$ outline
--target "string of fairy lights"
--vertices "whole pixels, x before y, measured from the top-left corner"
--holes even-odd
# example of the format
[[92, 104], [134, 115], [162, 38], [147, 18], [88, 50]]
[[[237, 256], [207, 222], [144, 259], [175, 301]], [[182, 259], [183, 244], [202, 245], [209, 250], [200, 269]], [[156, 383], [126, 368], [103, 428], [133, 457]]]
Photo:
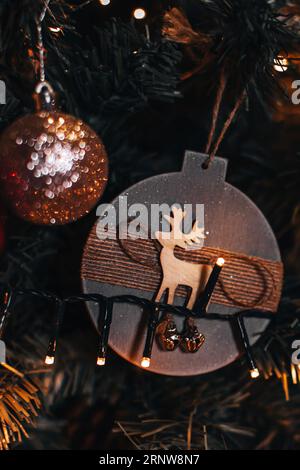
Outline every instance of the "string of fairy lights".
[[[279, 73], [286, 72], [289, 68], [290, 62], [293, 60], [300, 60], [298, 59], [292, 58], [288, 58], [281, 55], [278, 56], [278, 57], [274, 59], [274, 70], [277, 72], [281, 72]], [[147, 16], [147, 10], [143, 7], [140, 6], [133, 9], [131, 14], [134, 19], [137, 20], [145, 20]], [[110, 6], [113, 2], [115, 0], [97, 0], [100, 4], [101, 6], [105, 7]]]
[[[286, 57], [280, 53], [274, 60], [274, 71], [280, 73], [287, 72], [289, 69], [289, 65], [294, 61], [299, 61], [299, 58], [290, 57]], [[147, 16], [147, 9], [143, 6], [137, 6], [132, 9], [131, 14], [132, 18], [138, 21], [146, 20]], [[101, 7], [109, 7], [113, 5], [117, 0], [96, 0], [97, 4], [98, 2]], [[50, 26], [49, 29], [52, 33], [60, 33], [62, 30], [62, 28], [58, 26]], [[93, 3], [91, 2], [94, 0], [89, 0], [82, 5]]]
[[[146, 18], [147, 14], [146, 8], [138, 7], [132, 11], [132, 16], [137, 20], [142, 20]], [[109, 6], [112, 2], [114, 0], [99, 0], [99, 3], [103, 6]]]
[[[136, 6], [131, 12], [131, 17], [135, 20], [139, 21], [144, 20], [146, 20], [147, 16], [147, 12], [146, 8], [141, 6]], [[100, 5], [102, 7], [107, 7], [111, 6], [114, 0], [96, 0]], [[53, 25], [49, 27], [49, 31], [55, 34], [61, 33], [63, 30], [63, 28], [59, 26], [53, 26]], [[89, 4], [93, 1], [91, 0], [86, 1], [81, 7]]]
[[[246, 360], [251, 378], [255, 379], [259, 377], [260, 373], [253, 354], [244, 320], [249, 316], [261, 316], [261, 312], [255, 311], [239, 311], [234, 314], [228, 314], [206, 313], [225, 262], [224, 258], [218, 258], [213, 268], [207, 283], [192, 310], [185, 307], [167, 304], [131, 295], [121, 295], [109, 297], [98, 294], [81, 294], [69, 297], [61, 298], [52, 293], [37, 290], [19, 289], [13, 289], [6, 285], [0, 286], [0, 365], [13, 372], [14, 368], [6, 363], [6, 348], [4, 340], [5, 329], [15, 303], [19, 298], [40, 298], [52, 303], [54, 309], [52, 333], [49, 342], [44, 363], [50, 366], [54, 364], [57, 350], [57, 346], [67, 306], [76, 303], [94, 302], [98, 305], [99, 311], [98, 325], [99, 341], [97, 359], [97, 366], [102, 366], [106, 364], [110, 332], [113, 316], [114, 303], [124, 303], [139, 306], [147, 316], [145, 342], [143, 353], [140, 364], [142, 368], [146, 369], [150, 366], [155, 335], [159, 324], [166, 312], [188, 318], [200, 319], [204, 317], [208, 320], [220, 320], [230, 322], [237, 333], [239, 338], [239, 344]], [[1, 344], [2, 346], [2, 357], [1, 354]]]

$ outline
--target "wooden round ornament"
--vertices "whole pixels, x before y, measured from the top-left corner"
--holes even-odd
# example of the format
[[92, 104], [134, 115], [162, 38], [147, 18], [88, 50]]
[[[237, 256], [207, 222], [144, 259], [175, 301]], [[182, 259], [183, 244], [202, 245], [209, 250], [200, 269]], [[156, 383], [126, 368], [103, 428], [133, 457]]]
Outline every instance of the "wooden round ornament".
[[[176, 287], [175, 298], [168, 302], [183, 306], [192, 283], [186, 272], [197, 279], [196, 274], [200, 264], [204, 270], [213, 264], [220, 255], [225, 259], [225, 265], [207, 311], [207, 317], [212, 313], [229, 314], [244, 310], [255, 309], [267, 312], [275, 312], [279, 303], [282, 286], [282, 267], [279, 249], [273, 232], [262, 213], [246, 195], [225, 181], [227, 165], [226, 160], [216, 157], [207, 170], [202, 167], [208, 155], [186, 152], [183, 168], [181, 172], [155, 176], [139, 183], [128, 189], [112, 202], [118, 216], [119, 229], [128, 224], [127, 212], [121, 209], [125, 200], [131, 212], [140, 212], [142, 203], [150, 214], [154, 204], [174, 206], [190, 204], [193, 210], [201, 204], [205, 210], [199, 228], [194, 225], [190, 232], [197, 230], [198, 241], [202, 238], [201, 249], [186, 249], [182, 242], [176, 246], [171, 260], [163, 264], [161, 243], [154, 240], [153, 227], [149, 224], [151, 237], [122, 240], [119, 234], [113, 239], [99, 239], [99, 224], [95, 223], [85, 248], [82, 265], [82, 280], [85, 293], [96, 293], [108, 296], [129, 294], [149, 299], [155, 299], [164, 282], [168, 293]], [[199, 333], [205, 337], [205, 342], [197, 353], [188, 353], [179, 348], [172, 351], [163, 351], [155, 340], [149, 370], [156, 373], [175, 376], [188, 376], [207, 373], [228, 365], [239, 357], [241, 348], [231, 323], [227, 321], [202, 318], [195, 321]], [[119, 303], [114, 305], [109, 341], [110, 347], [123, 358], [140, 367], [145, 341], [148, 316], [137, 305]], [[246, 327], [251, 345], [255, 343], [268, 325], [269, 320], [263, 317], [245, 318]], [[94, 323], [97, 328], [99, 311], [97, 305], [90, 301], [89, 310]], [[178, 331], [183, 331], [184, 318], [174, 315]], [[170, 278], [174, 280], [171, 290]], [[192, 271], [184, 271], [192, 266]]]

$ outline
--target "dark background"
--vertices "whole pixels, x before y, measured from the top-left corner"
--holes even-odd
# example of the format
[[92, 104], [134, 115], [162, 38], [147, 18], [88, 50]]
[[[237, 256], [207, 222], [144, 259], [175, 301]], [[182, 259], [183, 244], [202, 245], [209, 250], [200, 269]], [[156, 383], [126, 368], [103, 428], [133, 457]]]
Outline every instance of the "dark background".
[[[189, 430], [192, 426], [192, 448], [238, 449], [271, 448], [298, 448], [300, 440], [299, 427], [299, 386], [291, 386], [291, 402], [285, 402], [280, 382], [275, 376], [268, 380], [250, 381], [246, 365], [242, 361], [208, 376], [185, 379], [159, 377], [134, 368], [110, 352], [107, 368], [99, 370], [95, 367], [98, 339], [85, 307], [68, 307], [59, 344], [55, 371], [37, 376], [45, 405], [30, 438], [17, 446], [21, 449], [105, 449], [109, 448], [186, 449]], [[203, 151], [209, 131], [212, 108], [218, 83], [218, 66], [182, 82], [179, 75], [191, 67], [190, 58], [183, 47], [168, 43], [158, 48], [163, 11], [176, 2], [111, 0], [111, 6], [103, 7], [96, 0], [76, 11], [67, 10], [63, 18], [59, 4], [54, 6], [55, 19], [46, 17], [47, 28], [59, 24], [65, 34], [45, 31], [48, 54], [47, 75], [58, 94], [60, 107], [71, 114], [79, 115], [96, 130], [104, 141], [110, 160], [110, 180], [102, 201], [109, 201], [132, 184], [152, 175], [180, 170], [185, 149]], [[299, 139], [300, 108], [293, 105], [278, 91], [264, 104], [253, 92], [238, 114], [217, 154], [229, 159], [229, 181], [249, 195], [267, 217], [275, 232], [282, 252], [286, 273], [283, 301], [268, 337], [275, 338], [273, 357], [278, 367], [288, 371], [291, 342], [298, 334], [300, 209], [299, 202], [300, 166]], [[2, 202], [4, 244], [1, 257], [1, 282], [24, 287], [52, 291], [62, 296], [81, 293], [80, 264], [85, 241], [95, 221], [95, 212], [66, 227], [35, 227], [14, 217], [7, 204]], [[33, 2], [16, 1], [0, 5], [1, 47], [0, 71], [8, 87], [8, 104], [0, 107], [0, 123], [2, 130], [18, 116], [33, 110], [32, 94], [37, 78], [33, 61], [28, 56], [28, 50], [36, 48]], [[47, 303], [23, 299], [17, 303], [6, 333], [11, 360], [26, 370], [43, 368], [43, 361], [51, 328], [52, 309]], [[277, 80], [286, 86], [288, 97], [291, 91], [290, 81], [298, 76], [298, 63], [290, 63], [287, 73], [278, 72]], [[228, 115], [234, 101], [235, 90], [229, 85], [220, 114], [220, 127]], [[137, 63], [132, 60], [132, 50], [143, 51], [145, 46], [145, 23], [149, 26], [152, 55], [141, 53]], [[143, 6], [147, 12], [146, 21], [134, 21], [131, 14], [135, 6]], [[181, 2], [193, 23], [197, 23], [192, 2]], [[139, 67], [145, 62], [151, 72], [143, 74]], [[172, 59], [167, 65], [161, 58], [166, 51]], [[163, 78], [155, 73], [161, 63]], [[259, 356], [265, 343], [261, 342], [256, 351]], [[132, 433], [132, 443], [126, 433]]]

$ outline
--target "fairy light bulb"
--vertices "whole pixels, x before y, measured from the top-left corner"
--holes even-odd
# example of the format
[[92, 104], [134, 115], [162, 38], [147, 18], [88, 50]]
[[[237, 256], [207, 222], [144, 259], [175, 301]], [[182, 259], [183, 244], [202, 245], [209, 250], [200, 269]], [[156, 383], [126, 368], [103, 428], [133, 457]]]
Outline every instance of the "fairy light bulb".
[[258, 378], [260, 375], [259, 370], [256, 368], [252, 370], [251, 369], [250, 374], [251, 378], [254, 379]]
[[225, 263], [225, 262], [224, 258], [218, 258], [216, 262], [216, 263], [219, 267], [223, 267]]
[[278, 72], [283, 72], [287, 71], [289, 63], [287, 59], [282, 57], [277, 57], [274, 61], [274, 70]]
[[62, 28], [58, 27], [49, 27], [49, 30], [54, 33], [58, 33], [62, 31]]
[[150, 366], [150, 362], [151, 362], [150, 358], [144, 357], [143, 357], [141, 361], [141, 367], [145, 368], [149, 368]]
[[97, 360], [97, 366], [104, 366], [106, 362], [106, 359], [103, 357], [98, 357]]
[[111, 2], [111, 0], [99, 0], [100, 4], [103, 6], [108, 6]]
[[55, 361], [55, 360], [54, 356], [49, 356], [47, 355], [45, 359], [45, 364], [49, 365], [53, 365]]
[[133, 13], [133, 15], [135, 19], [140, 20], [144, 19], [146, 16], [146, 11], [142, 8], [136, 8]]

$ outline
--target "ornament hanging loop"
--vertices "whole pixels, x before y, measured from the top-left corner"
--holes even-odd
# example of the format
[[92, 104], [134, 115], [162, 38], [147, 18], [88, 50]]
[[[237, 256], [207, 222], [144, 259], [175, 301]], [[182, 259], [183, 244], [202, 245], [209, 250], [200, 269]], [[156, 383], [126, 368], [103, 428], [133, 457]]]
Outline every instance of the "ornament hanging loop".
[[34, 96], [36, 111], [47, 110], [47, 111], [52, 110], [55, 108], [55, 93], [52, 86], [51, 86], [49, 82], [45, 81], [40, 81], [36, 86]]

